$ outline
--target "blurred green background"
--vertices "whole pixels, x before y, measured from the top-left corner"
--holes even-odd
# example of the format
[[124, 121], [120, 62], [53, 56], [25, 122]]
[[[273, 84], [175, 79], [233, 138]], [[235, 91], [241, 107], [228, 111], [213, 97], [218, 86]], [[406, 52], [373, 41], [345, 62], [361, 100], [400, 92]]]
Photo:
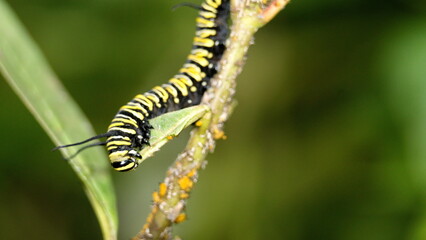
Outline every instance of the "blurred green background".
[[[326, 0], [320, 1], [294, 0], [276, 19], [258, 32], [255, 43], [250, 50], [246, 66], [239, 78], [236, 98], [239, 104], [226, 126], [228, 140], [219, 142], [215, 154], [209, 155], [207, 168], [202, 173], [187, 206], [189, 219], [175, 228], [175, 232], [186, 239], [342, 239], [347, 240], [370, 239], [426, 239], [426, 4], [425, 0], [349, 1]], [[53, 68], [92, 122], [98, 133], [103, 133], [119, 107], [137, 94], [165, 81], [174, 74], [183, 63], [190, 48], [195, 26], [196, 11], [185, 7], [171, 12], [171, 7], [183, 1], [103, 0], [7, 0], [42, 49]], [[101, 234], [95, 216], [77, 178], [59, 153], [49, 152], [54, 146], [5, 81], [0, 81], [0, 145], [0, 239], [101, 239]], [[130, 239], [143, 224], [150, 208], [151, 195], [187, 139], [184, 134], [131, 173], [113, 173], [117, 193], [120, 224], [119, 239]]]

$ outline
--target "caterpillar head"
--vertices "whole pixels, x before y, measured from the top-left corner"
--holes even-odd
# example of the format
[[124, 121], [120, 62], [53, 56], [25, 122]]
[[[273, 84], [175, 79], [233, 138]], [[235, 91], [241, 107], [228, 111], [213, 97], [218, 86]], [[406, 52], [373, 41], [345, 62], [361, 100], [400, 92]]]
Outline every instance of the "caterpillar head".
[[138, 162], [143, 159], [142, 158], [142, 157], [136, 150], [133, 149], [129, 150], [123, 150], [114, 152], [109, 155], [110, 161], [111, 159], [111, 164], [114, 169], [121, 172], [133, 170], [138, 166]]

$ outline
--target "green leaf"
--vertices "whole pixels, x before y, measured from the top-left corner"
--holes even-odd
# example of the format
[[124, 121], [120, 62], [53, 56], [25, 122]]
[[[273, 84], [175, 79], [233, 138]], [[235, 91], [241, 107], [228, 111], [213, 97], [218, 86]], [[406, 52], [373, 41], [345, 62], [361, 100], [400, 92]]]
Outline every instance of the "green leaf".
[[150, 146], [144, 148], [140, 152], [142, 159], [138, 164], [142, 162], [146, 159], [152, 156], [154, 152], [158, 151], [161, 147], [173, 138], [177, 136], [181, 131], [193, 123], [201, 118], [209, 109], [206, 105], [201, 105], [195, 106], [172, 112], [164, 114], [149, 121], [153, 128], [151, 132]]
[[[58, 80], [55, 74], [51, 69], [37, 46], [33, 41], [8, 5], [4, 1], [0, 0], [0, 69], [6, 80], [34, 116], [56, 145], [73, 143], [94, 135], [92, 127], [82, 112]], [[83, 153], [73, 159], [70, 164], [83, 183], [87, 194], [96, 213], [102, 229], [104, 239], [115, 240], [117, 231], [117, 220], [115, 196], [110, 174], [109, 162], [103, 150], [99, 149], [94, 149]], [[62, 149], [63, 156], [70, 156], [69, 149]], [[46, 151], [51, 150], [46, 145]]]

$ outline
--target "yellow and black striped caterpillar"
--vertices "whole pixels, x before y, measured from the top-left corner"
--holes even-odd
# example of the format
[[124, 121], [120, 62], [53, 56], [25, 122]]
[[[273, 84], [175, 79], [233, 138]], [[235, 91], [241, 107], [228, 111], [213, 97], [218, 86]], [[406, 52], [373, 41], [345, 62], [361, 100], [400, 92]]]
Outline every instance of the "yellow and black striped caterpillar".
[[111, 163], [112, 167], [118, 171], [128, 171], [136, 168], [142, 157], [139, 152], [144, 146], [149, 145], [151, 126], [148, 120], [164, 113], [173, 111], [199, 104], [204, 93], [209, 86], [210, 79], [217, 73], [218, 63], [222, 56], [225, 49], [225, 43], [228, 33], [228, 27], [227, 22], [229, 15], [229, 0], [207, 0], [199, 6], [195, 7], [199, 10], [199, 14], [196, 20], [196, 33], [194, 38], [192, 50], [188, 56], [187, 61], [175, 76], [170, 79], [168, 83], [158, 86], [143, 94], [138, 95], [124, 106], [120, 108], [108, 128], [107, 132], [77, 143], [55, 147], [56, 149], [78, 145], [100, 138], [107, 137], [106, 141], [92, 144], [81, 148], [77, 153], [89, 147], [100, 145], [106, 145]]

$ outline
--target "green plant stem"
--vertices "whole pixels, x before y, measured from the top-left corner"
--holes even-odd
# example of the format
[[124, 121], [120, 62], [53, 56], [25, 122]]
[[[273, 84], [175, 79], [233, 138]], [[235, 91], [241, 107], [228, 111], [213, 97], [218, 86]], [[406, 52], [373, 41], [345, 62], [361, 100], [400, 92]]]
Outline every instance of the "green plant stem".
[[238, 1], [232, 1], [233, 23], [230, 35], [230, 41], [226, 51], [221, 61], [221, 69], [212, 81], [212, 86], [203, 98], [202, 104], [209, 105], [211, 112], [202, 117], [200, 126], [192, 131], [189, 141], [184, 151], [180, 154], [175, 162], [168, 170], [164, 181], [157, 192], [153, 193], [154, 204], [145, 224], [141, 230], [133, 239], [171, 239], [172, 224], [182, 222], [186, 216], [184, 212], [187, 199], [198, 177], [198, 171], [202, 167], [208, 153], [213, 151], [215, 146], [215, 140], [223, 138], [223, 126], [233, 108], [233, 96], [235, 92], [236, 83], [235, 79], [242, 69], [247, 51], [252, 41], [253, 36], [257, 30], [271, 20], [289, 1], [271, 1], [266, 6], [254, 1]]

